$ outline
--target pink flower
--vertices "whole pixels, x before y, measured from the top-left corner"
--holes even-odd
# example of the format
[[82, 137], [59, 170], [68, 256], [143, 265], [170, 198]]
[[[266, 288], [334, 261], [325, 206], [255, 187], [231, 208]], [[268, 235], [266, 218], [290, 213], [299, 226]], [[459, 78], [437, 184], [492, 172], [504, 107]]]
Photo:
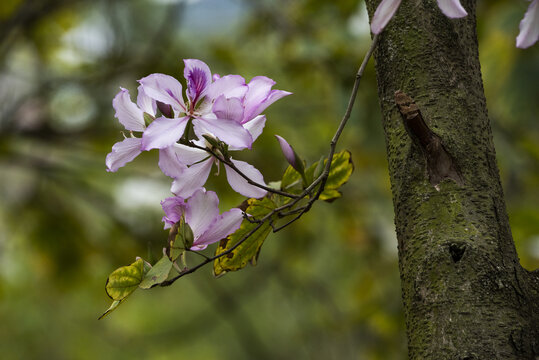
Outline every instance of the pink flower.
[[240, 122], [243, 114], [243, 109], [240, 102], [235, 96], [242, 95], [247, 91], [233, 77], [213, 83], [210, 69], [204, 62], [194, 59], [185, 59], [184, 75], [187, 81], [187, 104], [184, 100], [182, 86], [179, 81], [170, 76], [162, 74], [152, 74], [139, 81], [145, 92], [155, 100], [171, 106], [173, 111], [173, 118], [163, 116], [153, 121], [143, 135], [142, 146], [143, 150], [148, 150], [156, 148], [163, 149], [176, 143], [182, 136], [189, 120], [193, 123], [195, 133], [200, 137], [204, 134], [211, 134], [230, 145], [251, 148], [252, 139], [248, 131], [244, 129]]
[[163, 220], [165, 223], [165, 229], [170, 228], [184, 216], [186, 222], [190, 227], [194, 236], [193, 246], [189, 249], [197, 251], [205, 249], [208, 245], [216, 242], [224, 238], [237, 230], [240, 226], [243, 219], [243, 214], [240, 209], [234, 208], [220, 215], [218, 206], [219, 200], [215, 192], [206, 190], [202, 188], [196, 191], [187, 201], [180, 197], [171, 197], [160, 202], [165, 213]]

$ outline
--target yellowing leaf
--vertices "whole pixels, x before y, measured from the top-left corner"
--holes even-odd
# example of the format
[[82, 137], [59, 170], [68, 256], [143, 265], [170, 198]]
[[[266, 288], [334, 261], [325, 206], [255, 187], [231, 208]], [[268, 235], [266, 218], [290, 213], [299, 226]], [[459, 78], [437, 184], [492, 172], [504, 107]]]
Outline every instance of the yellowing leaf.
[[137, 258], [135, 262], [128, 266], [121, 267], [112, 272], [107, 279], [106, 285], [105, 287], [107, 295], [114, 300], [110, 307], [98, 319], [102, 319], [114, 310], [134, 291], [135, 291], [141, 282], [146, 272], [150, 270], [151, 266], [141, 258]]
[[[214, 262], [214, 273], [216, 277], [230, 271], [236, 271], [242, 269], [249, 263], [255, 265], [262, 245], [271, 230], [270, 222], [265, 222], [250, 236], [237, 247], [229, 253], [218, 258]], [[229, 250], [260, 224], [244, 220], [237, 231], [221, 241], [216, 251], [216, 256]], [[274, 202], [267, 198], [259, 199], [249, 199], [246, 212], [251, 215], [253, 219], [260, 219], [270, 213], [276, 206]]]
[[[338, 153], [334, 154], [328, 178], [323, 191], [319, 198], [322, 200], [330, 202], [343, 195], [337, 190], [348, 181], [354, 169], [353, 163], [351, 157], [351, 153], [345, 150]], [[314, 163], [308, 170], [308, 172], [312, 171], [314, 172], [318, 163]], [[324, 166], [327, 162], [327, 158], [324, 163]]]
[[281, 182], [281, 189], [288, 192], [292, 193], [297, 194], [301, 193], [303, 189], [302, 184], [302, 179], [300, 173], [291, 166], [287, 166], [289, 167], [286, 169]]
[[[341, 196], [341, 194], [338, 189], [347, 182], [353, 172], [354, 168], [351, 158], [351, 153], [347, 150], [334, 154], [328, 178], [325, 185], [324, 190], [319, 198], [329, 202]], [[290, 193], [299, 194], [303, 189], [301, 175], [293, 168], [290, 165], [285, 172], [281, 184], [281, 189]], [[305, 175], [308, 180], [312, 182], [321, 174], [324, 167], [327, 162], [326, 158], [322, 165], [321, 161], [315, 162], [305, 171]]]
[[138, 286], [141, 282], [144, 276], [144, 265], [143, 260], [139, 257], [135, 262], [128, 266], [121, 267], [112, 272], [109, 276], [106, 283], [106, 291], [109, 297], [114, 300], [120, 301], [124, 299], [137, 289]]

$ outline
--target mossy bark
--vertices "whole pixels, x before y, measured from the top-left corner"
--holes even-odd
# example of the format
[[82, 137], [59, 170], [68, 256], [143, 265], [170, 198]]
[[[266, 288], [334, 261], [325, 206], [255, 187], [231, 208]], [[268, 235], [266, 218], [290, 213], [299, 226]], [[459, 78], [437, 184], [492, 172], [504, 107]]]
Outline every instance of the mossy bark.
[[[449, 19], [442, 14], [434, 0], [404, 0], [395, 16], [381, 35], [375, 55], [378, 89], [385, 131], [398, 241], [400, 270], [410, 359], [535, 359], [539, 354], [539, 297], [537, 272], [528, 272], [520, 266], [513, 241], [505, 206], [481, 77], [475, 21], [475, 0], [461, 1], [469, 15], [462, 19]], [[434, 187], [427, 171], [428, 154], [407, 130], [395, 101], [395, 93], [399, 89], [414, 99], [428, 128], [441, 139], [443, 146], [455, 163], [460, 179], [456, 181], [448, 177]], [[367, 7], [371, 18], [380, 0], [367, 0]]]

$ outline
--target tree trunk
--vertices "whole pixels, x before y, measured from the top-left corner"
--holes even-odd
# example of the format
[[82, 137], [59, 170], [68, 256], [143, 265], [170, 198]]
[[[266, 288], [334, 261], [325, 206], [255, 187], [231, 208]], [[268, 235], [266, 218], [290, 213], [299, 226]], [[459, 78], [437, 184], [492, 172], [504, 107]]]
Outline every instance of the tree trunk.
[[[407, 0], [402, 2], [397, 14], [381, 35], [375, 56], [379, 95], [385, 132], [399, 250], [399, 262], [410, 359], [534, 359], [539, 353], [539, 271], [530, 273], [520, 266], [512, 238], [497, 166], [481, 76], [476, 33], [475, 0], [461, 1], [469, 15], [462, 19], [449, 19], [442, 14], [434, 0]], [[367, 0], [367, 7], [371, 18], [380, 0]], [[394, 95], [400, 89], [397, 102]]]

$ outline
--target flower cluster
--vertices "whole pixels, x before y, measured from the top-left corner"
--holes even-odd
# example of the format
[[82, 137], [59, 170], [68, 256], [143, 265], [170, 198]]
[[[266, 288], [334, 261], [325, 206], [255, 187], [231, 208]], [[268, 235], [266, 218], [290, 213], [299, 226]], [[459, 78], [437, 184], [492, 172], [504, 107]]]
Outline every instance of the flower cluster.
[[[527, 11], [519, 26], [520, 31], [516, 41], [516, 46], [520, 48], [526, 48], [532, 46], [539, 38], [539, 0], [533, 0], [529, 6]], [[385, 27], [394, 15], [399, 7], [402, 0], [382, 0], [376, 10], [371, 22], [371, 29], [374, 34], [379, 34]], [[438, 6], [443, 13], [450, 18], [462, 18], [468, 14], [461, 4], [459, 0], [437, 0]]]
[[107, 170], [114, 172], [138, 156], [143, 151], [159, 149], [159, 166], [163, 173], [174, 179], [170, 191], [176, 196], [163, 200], [162, 205], [166, 215], [163, 219], [167, 229], [183, 216], [193, 231], [195, 240], [191, 249], [200, 250], [235, 231], [240, 225], [243, 213], [237, 208], [219, 215], [217, 194], [203, 188], [214, 164], [219, 165], [218, 159], [225, 159], [224, 165], [229, 185], [237, 192], [248, 197], [260, 198], [266, 194], [264, 178], [260, 172], [250, 164], [230, 158], [228, 151], [251, 149], [253, 143], [263, 131], [266, 119], [262, 112], [271, 104], [290, 93], [286, 91], [271, 89], [276, 82], [264, 76], [256, 76], [248, 83], [239, 75], [220, 76], [212, 73], [204, 62], [194, 59], [185, 59], [184, 75], [187, 86], [184, 94], [181, 83], [172, 76], [161, 74], [152, 74], [139, 80], [138, 93], [136, 103], [132, 102], [129, 92], [122, 88], [113, 100], [115, 116], [131, 135], [115, 144], [106, 158]]

